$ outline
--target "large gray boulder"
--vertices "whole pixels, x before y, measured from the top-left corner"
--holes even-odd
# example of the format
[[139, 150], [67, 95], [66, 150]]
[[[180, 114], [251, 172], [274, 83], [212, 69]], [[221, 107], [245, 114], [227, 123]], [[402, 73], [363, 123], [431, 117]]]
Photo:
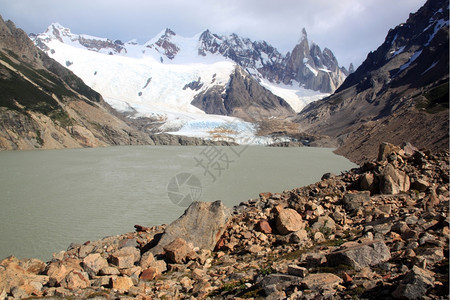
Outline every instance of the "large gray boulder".
[[410, 179], [408, 175], [404, 172], [397, 169], [391, 164], [387, 164], [382, 172], [380, 182], [380, 193], [385, 194], [398, 194], [401, 192], [407, 192], [410, 187]]
[[149, 250], [155, 255], [162, 254], [165, 246], [172, 242], [177, 238], [181, 238], [188, 243], [192, 243], [193, 247], [197, 247], [213, 251], [217, 242], [223, 233], [226, 227], [228, 219], [231, 215], [229, 209], [224, 206], [222, 202], [219, 200], [214, 202], [193, 202], [187, 209], [182, 216], [169, 225], [168, 225], [156, 246]]
[[396, 289], [392, 294], [395, 298], [400, 299], [423, 299], [426, 294], [427, 290], [434, 286], [434, 273], [428, 270], [422, 269], [416, 266], [413, 266], [412, 270], [407, 273], [402, 282]]
[[352, 267], [356, 270], [360, 270], [365, 267], [377, 265], [377, 264], [388, 261], [391, 257], [390, 250], [383, 241], [379, 240], [375, 240], [361, 244], [355, 243], [335, 252], [330, 253], [326, 256], [328, 265], [331, 266], [348, 265]]

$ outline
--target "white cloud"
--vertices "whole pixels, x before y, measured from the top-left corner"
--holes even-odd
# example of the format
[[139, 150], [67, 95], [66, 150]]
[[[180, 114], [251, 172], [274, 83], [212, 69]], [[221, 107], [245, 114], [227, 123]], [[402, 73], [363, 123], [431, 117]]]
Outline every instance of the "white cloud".
[[229, 34], [233, 32], [257, 40], [265, 40], [277, 47], [282, 52], [287, 52], [294, 47], [301, 35], [301, 28], [306, 27], [309, 38], [323, 48], [328, 47], [333, 51], [341, 64], [347, 66], [351, 62], [358, 64], [364, 60], [368, 52], [377, 48], [383, 41], [389, 29], [406, 20], [410, 12], [415, 12], [426, 0], [342, 0], [338, 1], [324, 0], [231, 0], [227, 1], [183, 0], [134, 0], [122, 1], [100, 0], [0, 0], [1, 13], [5, 19], [10, 19], [27, 32], [41, 32], [52, 22], [56, 21], [70, 28], [73, 32], [82, 33], [126, 41], [135, 38], [143, 42], [151, 38], [166, 27], [171, 28], [180, 35], [191, 36], [207, 28], [219, 34]]

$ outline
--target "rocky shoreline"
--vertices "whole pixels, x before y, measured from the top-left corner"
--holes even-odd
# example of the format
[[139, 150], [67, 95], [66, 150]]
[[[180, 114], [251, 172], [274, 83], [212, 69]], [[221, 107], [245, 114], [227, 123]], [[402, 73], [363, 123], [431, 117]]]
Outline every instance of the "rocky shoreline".
[[385, 143], [380, 146], [378, 159], [339, 175], [325, 174], [320, 182], [281, 193], [261, 193], [259, 199], [252, 199], [231, 209], [227, 208], [219, 201], [211, 203], [194, 202], [179, 219], [170, 224], [148, 228], [136, 225], [133, 232], [89, 242], [80, 245], [72, 244], [67, 250], [54, 254], [52, 261], [46, 262], [35, 259], [20, 259], [9, 257], [0, 261], [0, 299], [38, 298], [145, 299], [265, 298], [280, 299], [448, 299], [449, 291], [449, 157], [449, 152], [433, 154], [427, 151], [419, 151], [410, 145], [399, 147]]

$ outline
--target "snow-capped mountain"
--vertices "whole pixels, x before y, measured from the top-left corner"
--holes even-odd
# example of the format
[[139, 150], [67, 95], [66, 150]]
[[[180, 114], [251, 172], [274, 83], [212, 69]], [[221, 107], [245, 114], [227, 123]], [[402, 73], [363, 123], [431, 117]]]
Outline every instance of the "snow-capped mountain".
[[[254, 42], [236, 35], [220, 36], [207, 31], [190, 38], [181, 37], [168, 28], [144, 44], [133, 41], [125, 42], [75, 33], [55, 22], [49, 26], [46, 32], [38, 35], [30, 35], [36, 45], [80, 77], [92, 88], [100, 92], [106, 101], [118, 111], [127, 113], [131, 118], [147, 118], [154, 123], [151, 127], [158, 131], [175, 131], [196, 136], [203, 135], [200, 131], [213, 131], [237, 120], [226, 116], [236, 116], [248, 121], [290, 115], [301, 110], [306, 104], [324, 97], [335, 89], [345, 78], [346, 70], [338, 67], [336, 59], [330, 50], [326, 49], [322, 52], [318, 46], [314, 44], [309, 48], [305, 29], [300, 44], [290, 53], [283, 55], [266, 42]], [[186, 128], [199, 128], [199, 132], [186, 132]], [[254, 132], [254, 127], [246, 123], [245, 127]]]

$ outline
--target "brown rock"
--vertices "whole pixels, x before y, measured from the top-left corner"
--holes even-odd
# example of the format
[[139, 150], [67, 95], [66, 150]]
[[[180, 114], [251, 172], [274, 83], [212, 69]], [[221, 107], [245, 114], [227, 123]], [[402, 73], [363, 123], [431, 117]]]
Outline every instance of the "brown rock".
[[109, 259], [112, 264], [116, 266], [120, 269], [124, 269], [133, 267], [135, 263], [136, 262], [140, 260], [140, 252], [137, 248], [131, 247], [125, 247], [115, 252], [111, 255]]
[[71, 272], [67, 274], [63, 281], [61, 283], [61, 287], [71, 290], [77, 289], [81, 289], [89, 287], [90, 285], [89, 277], [87, 273], [85, 272], [71, 271]]
[[289, 208], [285, 208], [280, 211], [276, 219], [276, 226], [277, 230], [280, 234], [285, 235], [305, 228], [305, 222], [303, 221], [301, 216], [294, 210]]
[[204, 278], [206, 274], [207, 273], [203, 270], [201, 269], [194, 269], [192, 272], [192, 279], [196, 280], [200, 280]]
[[409, 177], [405, 172], [398, 170], [391, 164], [387, 164], [381, 174], [380, 185], [380, 193], [385, 194], [398, 194], [401, 192], [407, 192], [410, 187], [410, 181]]
[[266, 193], [260, 193], [259, 195], [260, 199], [264, 201], [265, 200], [269, 199], [272, 195], [272, 193], [268, 192], [264, 192]]
[[302, 280], [301, 284], [308, 289], [314, 290], [325, 289], [333, 289], [338, 285], [344, 282], [343, 281], [340, 277], [330, 273], [318, 273], [316, 274], [311, 274], [307, 276]]
[[148, 227], [147, 227], [139, 225], [134, 225], [134, 227], [136, 230], [136, 232], [149, 232], [152, 230]]
[[106, 275], [119, 275], [120, 273], [120, 272], [117, 268], [108, 266], [106, 267], [102, 267], [104, 268], [100, 269], [99, 274], [103, 276]]
[[77, 259], [67, 259], [63, 261], [52, 262], [47, 266], [45, 274], [49, 275], [49, 282], [50, 286], [54, 286], [61, 283], [62, 280], [66, 277], [68, 273], [72, 271], [76, 271], [80, 272], [82, 271], [81, 264], [80, 266], [81, 261]]
[[119, 291], [125, 292], [129, 290], [133, 285], [133, 282], [131, 278], [129, 277], [127, 277], [123, 276], [125, 277], [121, 277], [113, 278], [111, 280], [111, 287]]
[[151, 267], [146, 269], [145, 269], [140, 276], [139, 279], [145, 281], [150, 281], [155, 279], [161, 276], [161, 272], [156, 268], [155, 267]]
[[272, 228], [267, 220], [259, 220], [255, 226], [255, 229], [260, 232], [267, 234], [272, 233]]
[[411, 188], [416, 190], [420, 192], [425, 192], [430, 186], [429, 182], [423, 179], [416, 179], [418, 180], [414, 181], [411, 187]]
[[378, 158], [377, 160], [380, 161], [385, 161], [389, 156], [390, 155], [394, 153], [399, 153], [401, 150], [401, 148], [392, 144], [384, 142], [382, 143], [381, 143], [379, 147]]
[[140, 263], [139, 263], [142, 269], [145, 269], [149, 267], [154, 261], [154, 257], [152, 253], [148, 251], [141, 255]]
[[352, 282], [353, 280], [351, 276], [345, 272], [344, 272], [342, 276], [343, 276], [344, 283], [346, 283], [347, 284]]
[[165, 255], [166, 258], [170, 261], [174, 263], [181, 263], [185, 261], [186, 256], [192, 249], [190, 248], [185, 240], [181, 238], [177, 238], [164, 247]]

